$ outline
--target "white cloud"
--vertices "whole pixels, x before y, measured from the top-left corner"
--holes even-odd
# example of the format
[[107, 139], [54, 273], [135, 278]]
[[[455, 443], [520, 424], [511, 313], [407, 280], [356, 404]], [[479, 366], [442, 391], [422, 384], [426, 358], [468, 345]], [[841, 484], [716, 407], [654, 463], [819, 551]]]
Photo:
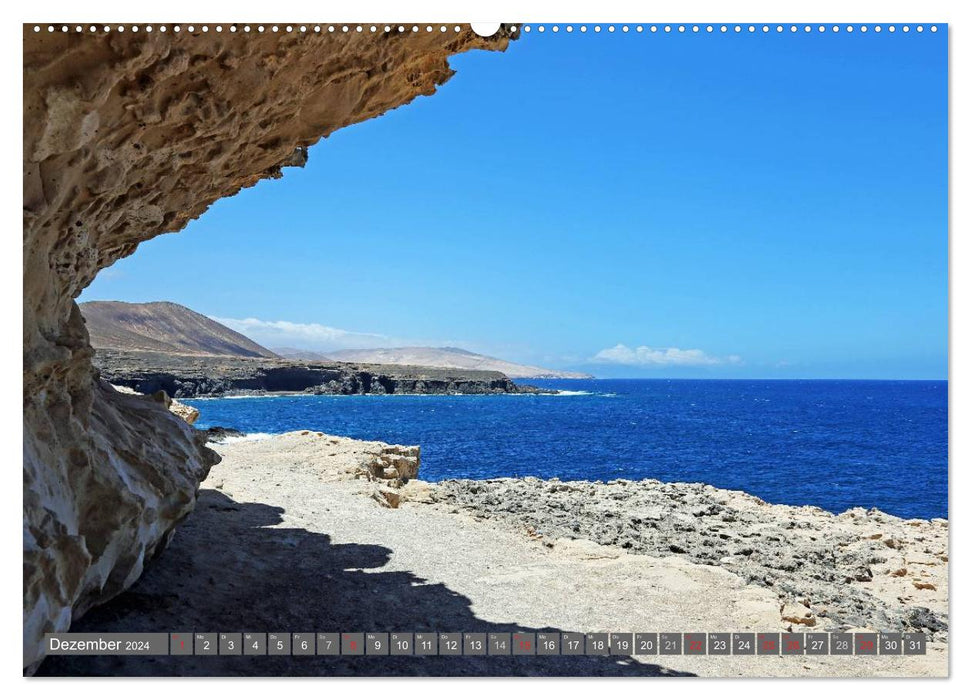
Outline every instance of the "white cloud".
[[730, 355], [726, 357], [718, 357], [710, 355], [699, 349], [659, 348], [654, 348], [647, 346], [640, 346], [633, 348], [618, 343], [616, 346], [602, 350], [592, 357], [590, 362], [597, 364], [613, 364], [644, 367], [663, 366], [676, 366], [691, 367], [725, 365], [735, 365], [743, 362], [738, 355]]
[[392, 338], [381, 334], [350, 331], [314, 323], [299, 323], [287, 321], [267, 321], [255, 318], [236, 319], [212, 317], [216, 321], [238, 332], [267, 347], [287, 347], [324, 352], [331, 350], [386, 347], [394, 342]]

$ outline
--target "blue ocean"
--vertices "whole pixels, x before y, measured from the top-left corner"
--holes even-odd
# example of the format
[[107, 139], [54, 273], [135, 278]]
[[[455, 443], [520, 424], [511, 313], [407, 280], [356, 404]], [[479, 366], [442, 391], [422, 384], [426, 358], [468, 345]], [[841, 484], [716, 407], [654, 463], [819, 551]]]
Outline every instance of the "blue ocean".
[[421, 478], [428, 480], [528, 476], [594, 480], [651, 478], [666, 481], [704, 482], [722, 488], [744, 490], [776, 504], [816, 505], [836, 513], [855, 506], [875, 507], [901, 517], [948, 518], [948, 386], [946, 381], [827, 381], [623, 380], [532, 380], [531, 384], [567, 391], [558, 395], [423, 396], [303, 396], [187, 400], [202, 412], [197, 427], [225, 426], [251, 433], [272, 433], [308, 429], [361, 439], [422, 445]]

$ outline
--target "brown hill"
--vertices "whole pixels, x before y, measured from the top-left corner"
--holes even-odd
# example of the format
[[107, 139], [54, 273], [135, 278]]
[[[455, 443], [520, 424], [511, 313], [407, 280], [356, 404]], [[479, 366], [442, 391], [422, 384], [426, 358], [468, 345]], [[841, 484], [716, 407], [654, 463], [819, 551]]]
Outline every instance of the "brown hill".
[[94, 301], [80, 304], [81, 312], [85, 319], [92, 346], [97, 349], [132, 351], [144, 351], [190, 355], [217, 355], [276, 358], [275, 354], [241, 334], [205, 316], [178, 304], [167, 302], [131, 303], [112, 301]]

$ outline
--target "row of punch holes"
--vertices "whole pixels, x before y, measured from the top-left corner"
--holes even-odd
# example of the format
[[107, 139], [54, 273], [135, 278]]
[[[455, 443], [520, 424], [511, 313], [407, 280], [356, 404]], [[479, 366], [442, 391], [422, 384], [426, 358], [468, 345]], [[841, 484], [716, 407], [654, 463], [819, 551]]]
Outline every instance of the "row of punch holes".
[[[219, 25], [185, 25], [159, 25], [157, 31], [163, 33], [169, 31], [176, 33], [184, 31], [191, 33], [214, 31], [218, 33], [223, 31], [249, 33], [362, 33], [393, 32], [402, 33], [409, 32], [416, 33], [423, 30], [430, 33], [437, 30], [443, 33], [450, 31], [459, 32], [463, 29], [461, 25], [395, 25], [284, 25]], [[100, 32], [122, 32], [129, 31], [135, 33], [142, 31], [150, 33], [157, 30], [151, 25], [112, 26], [89, 25], [86, 30], [91, 33]], [[78, 25], [72, 27], [67, 25], [48, 25], [45, 31], [52, 33], [57, 31], [83, 33], [86, 27]], [[41, 25], [34, 25], [33, 32], [40, 32], [44, 29]], [[516, 31], [517, 27], [513, 26], [511, 30]]]
[[[739, 33], [802, 32], [833, 33], [858, 31], [864, 33], [870, 31], [895, 33], [899, 28], [895, 25], [844, 25], [614, 25], [550, 25], [548, 30], [554, 33], [592, 32], [653, 33]], [[395, 25], [284, 25], [248, 25], [238, 26], [234, 24], [225, 28], [228, 32], [319, 33], [408, 32], [461, 31], [461, 25]], [[82, 25], [46, 25], [46, 32], [51, 33], [58, 31], [81, 33], [86, 30]], [[109, 26], [88, 25], [87, 32], [126, 32], [125, 25]], [[224, 25], [201, 26], [187, 25], [184, 30], [190, 33], [215, 31], [224, 32]], [[131, 25], [127, 30], [135, 33], [142, 31], [149, 33], [156, 31], [152, 25]], [[522, 32], [547, 32], [547, 25], [523, 25]], [[156, 30], [164, 33], [170, 30], [176, 33], [183, 31], [182, 25], [159, 25]], [[908, 34], [912, 29], [911, 25], [900, 25], [899, 30]], [[915, 25], [913, 29], [920, 34], [925, 31], [925, 25]], [[45, 30], [41, 25], [34, 25], [32, 30], [36, 33]], [[937, 33], [938, 27], [931, 24], [928, 31]], [[514, 33], [518, 28], [511, 25], [510, 30]]]

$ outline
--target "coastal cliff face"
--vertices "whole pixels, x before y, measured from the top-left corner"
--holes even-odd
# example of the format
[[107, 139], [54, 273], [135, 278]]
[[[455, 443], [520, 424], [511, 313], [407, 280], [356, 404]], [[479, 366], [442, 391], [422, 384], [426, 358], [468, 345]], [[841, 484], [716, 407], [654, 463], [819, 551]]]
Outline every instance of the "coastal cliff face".
[[160, 391], [177, 398], [234, 395], [256, 395], [273, 392], [349, 395], [360, 394], [501, 394], [544, 393], [535, 387], [516, 384], [500, 372], [479, 370], [463, 370], [395, 365], [373, 365], [335, 362], [321, 363], [224, 356], [193, 357], [160, 353], [144, 353], [97, 350], [94, 361], [102, 377], [113, 384], [124, 386], [146, 395]]
[[24, 666], [31, 670], [43, 656], [43, 633], [64, 630], [86, 609], [121, 592], [138, 578], [146, 561], [163, 548], [175, 525], [192, 510], [199, 481], [218, 458], [202, 444], [197, 432], [157, 402], [117, 392], [95, 378], [90, 343], [75, 299], [101, 269], [134, 252], [140, 242], [182, 228], [215, 201], [306, 161], [308, 145], [342, 127], [371, 118], [433, 91], [453, 74], [446, 61], [451, 54], [478, 48], [503, 50], [511, 37], [506, 29], [486, 40], [468, 30], [403, 33], [255, 33], [202, 31], [158, 32], [34, 33], [31, 25], [24, 27], [23, 391], [24, 407]]

